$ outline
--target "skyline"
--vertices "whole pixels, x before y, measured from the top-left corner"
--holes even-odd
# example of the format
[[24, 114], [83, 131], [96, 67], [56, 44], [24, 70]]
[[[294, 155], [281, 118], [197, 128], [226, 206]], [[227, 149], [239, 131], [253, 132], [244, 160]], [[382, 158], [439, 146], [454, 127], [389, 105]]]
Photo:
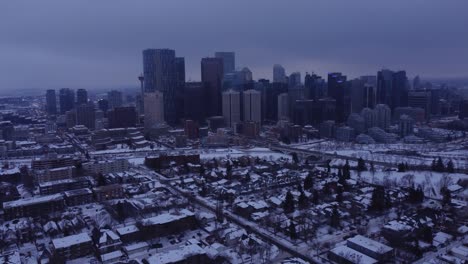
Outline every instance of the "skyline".
[[201, 79], [200, 60], [205, 57], [213, 57], [216, 51], [236, 51], [236, 67], [249, 67], [255, 80], [262, 78], [272, 79], [273, 64], [281, 64], [288, 74], [295, 72], [315, 72], [324, 77], [328, 72], [341, 72], [350, 78], [377, 73], [379, 69], [406, 70], [411, 78], [417, 74], [424, 78], [468, 78], [468, 35], [463, 25], [468, 24], [468, 19], [462, 12], [468, 8], [468, 3], [461, 1], [442, 2], [436, 1], [423, 1], [380, 3], [366, 1], [349, 3], [338, 1], [313, 3], [304, 1], [270, 4], [266, 1], [257, 1], [248, 5], [207, 1], [187, 2], [182, 8], [178, 3], [161, 2], [157, 3], [144, 1], [130, 4], [120, 1], [113, 1], [114, 8], [108, 8], [108, 2], [63, 3], [59, 1], [3, 3], [0, 13], [0, 34], [8, 37], [0, 39], [0, 71], [4, 77], [0, 79], [0, 92], [29, 89], [55, 89], [63, 87], [98, 89], [129, 87], [138, 87], [137, 77], [142, 71], [142, 50], [149, 48], [173, 48], [179, 56], [185, 57], [187, 80], [197, 81]]

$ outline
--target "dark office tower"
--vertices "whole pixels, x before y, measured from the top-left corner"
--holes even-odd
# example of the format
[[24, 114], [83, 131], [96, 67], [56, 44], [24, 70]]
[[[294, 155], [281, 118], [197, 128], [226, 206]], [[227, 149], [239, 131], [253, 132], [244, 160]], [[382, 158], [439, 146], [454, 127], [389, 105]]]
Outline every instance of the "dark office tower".
[[115, 90], [111, 90], [113, 91], [109, 91], [107, 95], [108, 98], [107, 98], [109, 106], [110, 109], [122, 106], [123, 102], [122, 92]]
[[84, 89], [78, 89], [76, 93], [77, 101], [77, 105], [86, 104], [88, 100], [88, 95], [86, 90]]
[[176, 104], [177, 116], [176, 118], [177, 122], [178, 122], [183, 119], [184, 115], [184, 100], [185, 78], [185, 59], [182, 57], [176, 57], [175, 61], [176, 67], [177, 82], [176, 87]]
[[215, 55], [216, 58], [219, 58], [223, 60], [223, 66], [224, 74], [226, 74], [233, 73], [235, 70], [235, 53], [233, 52], [216, 52]]
[[405, 71], [401, 71], [395, 72], [388, 70], [383, 70], [378, 72], [377, 79], [377, 103], [386, 104], [390, 107], [391, 111], [392, 110], [397, 107], [402, 107], [407, 106], [408, 102], [408, 82]]
[[205, 124], [206, 114], [206, 110], [208, 106], [205, 95], [205, 89], [202, 82], [188, 82], [185, 84], [184, 103], [184, 118], [187, 120], [192, 120], [196, 122], [200, 125]]
[[201, 61], [201, 78], [206, 90], [207, 112], [208, 117], [221, 115], [221, 97], [223, 74], [223, 60], [219, 58], [203, 58]]
[[468, 100], [462, 100], [461, 102], [460, 100], [459, 113], [459, 119], [463, 119], [468, 118]]
[[168, 124], [173, 125], [177, 123], [177, 103], [176, 94], [178, 78], [176, 63], [175, 51], [168, 49], [147, 49], [143, 51], [143, 60], [144, 86], [145, 92], [151, 92], [158, 91], [163, 93], [164, 109], [164, 119]]
[[377, 74], [377, 103], [380, 104], [385, 104], [389, 106], [390, 106], [391, 102], [391, 91], [393, 84], [392, 85], [393, 77], [393, 72], [385, 69], [380, 71]]
[[289, 99], [288, 106], [289, 117], [292, 121], [293, 119], [294, 110], [296, 103], [296, 101], [305, 99], [304, 98], [304, 88], [301, 86], [297, 86], [291, 87], [291, 85], [288, 89], [288, 101]]
[[390, 107], [392, 111], [394, 109], [397, 107], [403, 107], [408, 106], [408, 80], [405, 71], [398, 71], [393, 74], [392, 90], [391, 97], [392, 99]]
[[274, 121], [278, 120], [278, 96], [283, 93], [288, 93], [288, 87], [286, 83], [276, 82], [270, 83], [265, 80], [264, 83], [265, 88], [262, 92], [263, 101], [262, 103], [264, 114], [264, 119], [270, 121]]
[[103, 111], [104, 113], [108, 113], [107, 112], [109, 108], [109, 104], [107, 99], [99, 99], [98, 102], [98, 106], [99, 110]]
[[340, 73], [329, 73], [328, 76], [328, 96], [336, 100], [336, 113], [335, 122], [344, 122], [349, 114], [350, 112], [350, 98], [349, 93], [347, 87], [346, 77]]
[[431, 111], [431, 92], [428, 90], [419, 90], [417, 91], [410, 91], [408, 97], [408, 106], [411, 107], [417, 108], [421, 108], [425, 110], [425, 118], [429, 118]]
[[55, 90], [51, 89], [46, 91], [46, 111], [49, 115], [53, 115], [57, 114], [57, 107], [56, 98], [56, 94]]
[[68, 111], [73, 109], [74, 108], [75, 100], [75, 96], [74, 91], [68, 88], [61, 88], [59, 94], [60, 108], [60, 112], [61, 114], [65, 114]]
[[109, 128], [117, 128], [136, 127], [137, 115], [135, 108], [136, 107], [130, 106], [126, 107], [115, 107], [115, 108], [108, 111], [108, 114]]
[[95, 129], [95, 119], [96, 121], [95, 114], [95, 110], [94, 105], [90, 103], [91, 104], [79, 104], [76, 108], [76, 124], [79, 125], [83, 125], [87, 127], [88, 129], [93, 130]]
[[305, 77], [305, 81], [304, 84], [305, 88], [304, 93], [306, 99], [317, 99], [321, 98], [325, 96], [325, 82], [320, 76], [313, 74], [311, 75], [307, 73]]
[[366, 96], [365, 86], [365, 82], [361, 79], [354, 79], [349, 81], [351, 97], [351, 112], [356, 113], [360, 113], [360, 112], [364, 106], [365, 105], [364, 100]]

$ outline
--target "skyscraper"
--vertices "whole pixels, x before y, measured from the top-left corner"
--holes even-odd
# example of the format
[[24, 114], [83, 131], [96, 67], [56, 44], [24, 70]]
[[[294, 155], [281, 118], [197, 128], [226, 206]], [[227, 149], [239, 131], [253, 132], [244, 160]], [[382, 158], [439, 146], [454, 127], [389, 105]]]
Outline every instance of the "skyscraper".
[[184, 118], [187, 119], [192, 120], [200, 125], [204, 124], [206, 117], [206, 111], [208, 103], [207, 103], [205, 94], [205, 90], [204, 86], [202, 82], [188, 82], [185, 84], [184, 103]]
[[241, 121], [240, 102], [240, 94], [241, 93], [230, 90], [225, 92], [222, 95], [222, 110], [225, 122], [227, 126], [232, 128]]
[[391, 110], [395, 109], [397, 107], [408, 106], [408, 82], [407, 77], [405, 71], [401, 71], [395, 72], [385, 69], [378, 72], [377, 77], [377, 102], [381, 104], [385, 104], [389, 106]]
[[[176, 93], [178, 80], [182, 78], [177, 69], [181, 66], [182, 61], [178, 59], [176, 63], [175, 51], [170, 49], [147, 49], [143, 51], [143, 61], [144, 83], [145, 92], [153, 92], [158, 91], [162, 93], [164, 102], [164, 119], [168, 124], [173, 125], [177, 123], [177, 104]], [[185, 73], [183, 77], [185, 80]]]
[[278, 108], [278, 120], [285, 120], [289, 119], [289, 101], [288, 94], [286, 93], [281, 93], [283, 94], [278, 95], [278, 104], [277, 102]]
[[135, 127], [136, 125], [136, 118], [137, 116], [135, 107], [131, 106], [128, 106], [124, 107], [116, 107], [108, 111], [108, 114], [109, 128], [118, 128]]
[[206, 90], [207, 108], [207, 117], [215, 116], [219, 116], [221, 113], [221, 100], [222, 82], [224, 73], [223, 66], [223, 60], [219, 58], [203, 58], [201, 61], [201, 78]]
[[98, 102], [98, 109], [100, 109], [104, 114], [105, 116], [109, 108], [109, 103], [107, 99], [99, 99]]
[[175, 61], [176, 67], [177, 84], [176, 85], [176, 104], [177, 114], [176, 119], [178, 123], [184, 116], [184, 101], [185, 79], [185, 59], [182, 57], [176, 57]]
[[46, 111], [49, 115], [53, 115], [57, 114], [57, 107], [56, 98], [56, 94], [55, 90], [51, 89], [46, 91]]
[[94, 130], [96, 118], [95, 117], [95, 110], [94, 105], [90, 103], [91, 104], [81, 104], [77, 105], [76, 110], [76, 124], [78, 125], [82, 125], [86, 126], [89, 130]]
[[346, 88], [347, 83], [346, 82], [346, 77], [340, 73], [328, 73], [328, 96], [336, 100], [336, 115], [335, 122], [344, 122], [349, 114], [350, 112], [350, 98]]
[[378, 104], [374, 109], [376, 120], [376, 126], [384, 130], [389, 128], [391, 120], [391, 110], [387, 105], [383, 104]]
[[88, 97], [87, 90], [83, 89], [78, 89], [76, 93], [77, 101], [77, 105], [86, 104], [88, 101]]
[[110, 109], [122, 106], [123, 102], [122, 94], [121, 92], [116, 90], [111, 90], [113, 91], [109, 91], [107, 95], [108, 98], [107, 98], [109, 106]]
[[233, 52], [216, 52], [215, 55], [216, 58], [220, 58], [223, 60], [223, 64], [224, 74], [226, 74], [233, 73], [235, 70], [235, 53]]
[[60, 90], [59, 96], [60, 102], [60, 112], [61, 114], [65, 114], [68, 111], [73, 109], [75, 104], [75, 96], [74, 91], [68, 88], [63, 88], [61, 89]]
[[301, 76], [300, 72], [293, 72], [289, 77], [289, 87], [292, 88], [301, 85]]
[[163, 93], [158, 91], [150, 92], [145, 93], [144, 101], [145, 111], [144, 119], [145, 129], [146, 132], [150, 130], [154, 125], [159, 124], [164, 122], [164, 97]]
[[286, 75], [285, 70], [282, 65], [276, 64], [273, 67], [273, 82], [278, 83], [286, 83]]
[[248, 90], [243, 93], [243, 97], [244, 121], [253, 121], [259, 123], [261, 122], [261, 93], [255, 90]]
[[309, 74], [307, 73], [305, 77], [305, 83], [304, 81], [305, 91], [305, 98], [308, 99], [319, 99], [323, 97], [325, 92], [325, 81], [319, 76], [315, 74]]

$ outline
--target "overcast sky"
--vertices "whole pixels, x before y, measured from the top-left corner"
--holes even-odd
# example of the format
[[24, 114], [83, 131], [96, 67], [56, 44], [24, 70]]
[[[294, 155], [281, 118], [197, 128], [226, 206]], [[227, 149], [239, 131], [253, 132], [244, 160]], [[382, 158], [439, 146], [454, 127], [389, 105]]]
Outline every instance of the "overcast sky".
[[236, 51], [237, 67], [247, 66], [251, 69], [255, 78], [271, 78], [273, 64], [278, 63], [284, 66], [288, 74], [294, 71], [325, 73], [338, 70], [351, 77], [367, 74], [374, 74], [383, 67], [394, 69], [406, 69], [410, 77], [418, 73], [423, 77], [468, 77], [468, 0], [341, 0], [305, 1], [249, 0], [227, 1], [216, 0], [158, 1], [83, 0], [77, 1], [16, 0], [0, 2], [0, 91], [24, 89], [42, 89], [68, 87], [75, 88], [101, 88], [138, 86], [137, 76], [142, 70], [142, 48], [171, 48], [176, 50], [176, 55], [186, 57], [187, 80], [200, 80], [200, 58], [213, 55], [215, 51]]

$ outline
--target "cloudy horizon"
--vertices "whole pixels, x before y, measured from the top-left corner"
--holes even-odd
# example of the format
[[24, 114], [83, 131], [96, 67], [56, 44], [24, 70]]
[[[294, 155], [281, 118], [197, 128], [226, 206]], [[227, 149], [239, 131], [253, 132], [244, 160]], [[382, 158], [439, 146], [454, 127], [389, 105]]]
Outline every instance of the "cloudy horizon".
[[252, 70], [254, 79], [271, 78], [273, 63], [283, 64], [288, 74], [295, 71], [314, 72], [324, 76], [327, 72], [339, 71], [351, 77], [372, 74], [383, 68], [407, 71], [409, 76], [419, 75], [423, 77], [468, 77], [468, 17], [465, 13], [468, 8], [468, 1], [402, 0], [388, 2], [367, 0], [357, 1], [293, 1], [275, 2], [263, 0], [255, 1], [240, 0], [228, 2], [211, 0], [189, 1], [89, 1], [70, 2], [45, 0], [41, 1], [21, 1], [1, 2], [0, 11], [0, 63], [0, 90], [42, 89], [67, 87], [100, 88], [138, 86], [137, 76], [142, 72], [142, 50], [146, 48], [170, 48], [176, 50], [177, 56], [185, 57], [187, 81], [200, 79], [200, 61], [202, 57], [213, 56], [215, 51], [236, 51], [236, 67], [248, 67]]

